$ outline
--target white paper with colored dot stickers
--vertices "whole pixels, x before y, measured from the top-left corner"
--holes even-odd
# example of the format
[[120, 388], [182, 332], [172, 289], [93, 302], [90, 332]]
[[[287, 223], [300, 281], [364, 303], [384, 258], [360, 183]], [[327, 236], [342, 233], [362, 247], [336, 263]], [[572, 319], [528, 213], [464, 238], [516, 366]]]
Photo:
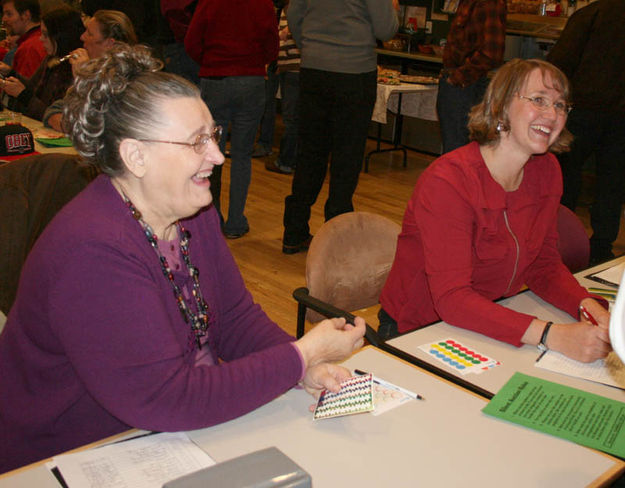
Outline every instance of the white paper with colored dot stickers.
[[501, 364], [501, 362], [480, 353], [473, 348], [465, 345], [451, 338], [446, 338], [440, 340], [427, 343], [418, 347], [420, 349], [446, 366], [464, 375], [471, 373], [480, 374], [493, 368]]

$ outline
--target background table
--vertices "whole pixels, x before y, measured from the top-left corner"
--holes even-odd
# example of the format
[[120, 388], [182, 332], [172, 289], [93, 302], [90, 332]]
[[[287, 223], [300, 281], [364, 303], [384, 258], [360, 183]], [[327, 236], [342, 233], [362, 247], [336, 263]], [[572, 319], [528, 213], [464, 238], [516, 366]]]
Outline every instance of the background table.
[[[516, 371], [538, 377], [625, 402], [625, 390], [544, 370], [535, 366], [535, 362], [540, 353], [535, 346], [525, 345], [519, 348], [478, 333], [450, 325], [443, 322], [421, 328], [388, 341], [390, 345], [438, 367], [492, 393], [496, 393]], [[445, 338], [453, 338], [479, 352], [502, 362], [502, 364], [479, 375], [473, 374], [462, 375], [453, 368], [444, 365], [419, 349], [420, 345]], [[517, 311], [535, 315], [541, 319], [557, 322], [572, 322], [576, 320], [564, 312], [545, 302], [529, 290], [499, 302], [502, 305]], [[605, 269], [617, 263], [625, 261], [625, 256], [606, 264], [600, 265], [581, 272], [575, 275], [582, 285], [588, 287], [603, 287], [599, 283], [583, 278], [588, 274]]]
[[387, 109], [394, 113], [398, 112], [398, 104], [399, 94], [402, 94], [401, 114], [405, 116], [425, 119], [426, 120], [437, 121], [436, 104], [438, 89], [438, 85], [427, 85], [403, 83], [399, 85], [390, 85], [378, 83], [376, 101], [372, 117], [373, 121], [383, 124], [387, 123]]

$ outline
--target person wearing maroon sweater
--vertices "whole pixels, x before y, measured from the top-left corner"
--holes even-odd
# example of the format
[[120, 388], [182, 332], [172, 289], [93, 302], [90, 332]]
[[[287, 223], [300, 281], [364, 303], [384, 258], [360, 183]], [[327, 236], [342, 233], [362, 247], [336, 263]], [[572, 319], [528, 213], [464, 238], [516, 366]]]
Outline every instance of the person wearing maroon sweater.
[[[277, 58], [279, 44], [278, 29], [272, 0], [200, 0], [197, 6], [185, 37], [185, 47], [190, 57], [200, 64], [199, 72], [202, 97], [209, 108], [216, 122], [226, 130], [230, 127], [230, 146], [231, 164], [228, 214], [223, 226], [224, 236], [232, 239], [239, 238], [249, 232], [249, 224], [244, 214], [246, 199], [251, 177], [251, 159], [255, 136], [265, 107], [265, 86], [266, 66]], [[220, 191], [221, 167], [217, 167], [211, 180], [216, 208], [220, 209]], [[221, 144], [221, 151], [225, 151], [225, 137]]]
[[17, 48], [13, 60], [12, 67], [0, 61], [0, 73], [5, 76], [18, 74], [25, 78], [30, 78], [37, 70], [46, 55], [46, 51], [41, 40], [41, 31], [39, 23], [40, 15], [40, 8], [38, 0], [3, 0], [2, 5], [3, 12], [2, 19], [3, 23], [7, 25], [12, 34], [20, 36], [17, 42]]
[[[610, 349], [608, 333], [609, 314], [575, 279], [562, 262], [557, 249], [557, 213], [562, 187], [561, 175], [557, 159], [548, 151], [565, 149], [571, 138], [564, 128], [569, 108], [569, 91], [567, 78], [554, 66], [539, 60], [513, 60], [498, 71], [488, 87], [483, 102], [472, 109], [469, 126], [473, 142], [439, 158], [420, 176], [405, 214], [393, 265], [381, 296], [382, 311], [380, 315], [383, 332], [392, 327], [394, 318], [398, 332], [405, 332], [441, 319], [453, 325], [473, 330], [517, 346], [523, 343], [544, 346], [581, 361], [592, 361], [606, 356]], [[540, 297], [577, 318], [582, 304], [599, 323], [598, 327], [582, 320], [564, 324], [555, 324], [506, 308], [492, 301], [519, 293], [525, 284]]]
[[41, 235], [24, 264], [16, 297], [0, 339], [0, 473], [134, 427], [160, 431], [192, 430], [224, 422], [258, 408], [299, 383], [312, 393], [324, 387], [338, 392], [339, 382], [351, 376], [348, 370], [330, 362], [343, 359], [361, 345], [366, 325], [360, 317], [352, 327], [342, 319], [324, 320], [296, 342], [268, 317], [252, 299], [221, 234], [219, 217], [211, 203], [209, 174], [225, 160], [217, 145], [221, 134], [195, 85], [180, 77], [158, 71], [162, 64], [143, 46], [128, 48], [119, 45], [108, 54], [83, 65], [64, 102], [70, 135], [77, 152], [104, 173], [59, 212]]
[[467, 128], [468, 115], [472, 106], [480, 102], [488, 81], [488, 73], [503, 64], [506, 29], [506, 0], [461, 0], [452, 22], [443, 54], [443, 68], [437, 100], [437, 112], [439, 118], [444, 154], [469, 142], [469, 134]]

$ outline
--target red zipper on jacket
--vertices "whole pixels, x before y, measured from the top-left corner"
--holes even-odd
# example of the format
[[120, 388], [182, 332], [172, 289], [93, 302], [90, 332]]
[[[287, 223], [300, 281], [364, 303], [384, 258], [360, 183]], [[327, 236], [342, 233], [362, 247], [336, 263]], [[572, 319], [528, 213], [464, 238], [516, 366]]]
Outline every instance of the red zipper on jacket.
[[507, 215], [507, 211], [504, 209], [504, 218], [506, 226], [508, 231], [512, 237], [515, 243], [516, 249], [516, 257], [512, 275], [507, 288], [504, 294], [504, 297], [508, 293], [516, 276], [518, 268], [520, 249], [517, 237], [513, 232], [510, 226]]

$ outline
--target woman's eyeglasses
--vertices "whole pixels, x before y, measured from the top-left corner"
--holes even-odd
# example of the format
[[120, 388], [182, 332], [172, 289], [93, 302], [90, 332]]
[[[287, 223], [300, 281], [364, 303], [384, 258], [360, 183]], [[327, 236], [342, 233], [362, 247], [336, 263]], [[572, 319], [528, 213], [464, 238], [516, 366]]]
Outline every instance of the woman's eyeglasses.
[[549, 109], [552, 105], [557, 113], [563, 115], [567, 115], [572, 109], [572, 105], [562, 101], [553, 102], [549, 99], [541, 96], [531, 97], [520, 95], [519, 94], [519, 98], [527, 100], [531, 102], [535, 107], [541, 111]]
[[188, 146], [192, 147], [197, 154], [203, 154], [206, 150], [211, 139], [215, 144], [219, 144], [223, 130], [222, 126], [216, 126], [208, 133], [199, 134], [193, 143], [173, 141], [146, 139], [137, 139], [142, 142], [174, 144]]

